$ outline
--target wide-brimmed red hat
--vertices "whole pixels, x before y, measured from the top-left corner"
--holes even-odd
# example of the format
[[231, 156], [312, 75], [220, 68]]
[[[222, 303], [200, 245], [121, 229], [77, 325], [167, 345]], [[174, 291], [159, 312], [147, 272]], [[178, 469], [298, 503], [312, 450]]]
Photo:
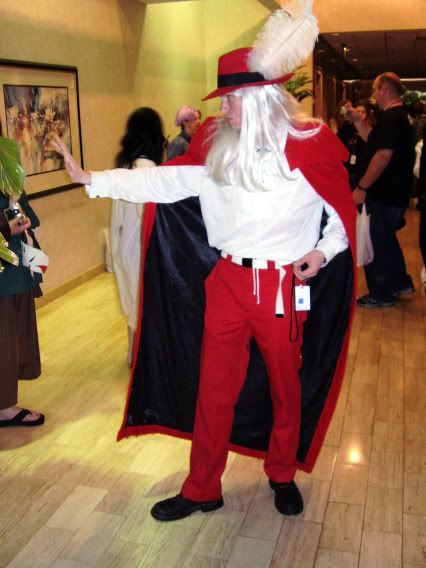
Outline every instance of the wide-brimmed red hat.
[[292, 73], [287, 74], [273, 79], [267, 80], [262, 73], [250, 71], [248, 65], [248, 58], [253, 48], [239, 48], [223, 55], [219, 58], [218, 65], [218, 75], [217, 84], [218, 88], [202, 99], [203, 101], [220, 96], [223, 96], [231, 92], [243, 87], [259, 86], [284, 83], [292, 77]]

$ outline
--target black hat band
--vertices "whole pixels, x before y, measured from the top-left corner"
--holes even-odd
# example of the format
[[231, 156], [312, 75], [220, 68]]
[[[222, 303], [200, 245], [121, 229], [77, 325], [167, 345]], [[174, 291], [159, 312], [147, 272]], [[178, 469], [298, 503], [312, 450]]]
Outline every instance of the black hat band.
[[219, 75], [217, 84], [219, 88], [241, 85], [252, 83], [262, 82], [265, 81], [265, 77], [261, 73], [257, 72], [241, 72], [239, 73], [235, 73], [223, 75]]

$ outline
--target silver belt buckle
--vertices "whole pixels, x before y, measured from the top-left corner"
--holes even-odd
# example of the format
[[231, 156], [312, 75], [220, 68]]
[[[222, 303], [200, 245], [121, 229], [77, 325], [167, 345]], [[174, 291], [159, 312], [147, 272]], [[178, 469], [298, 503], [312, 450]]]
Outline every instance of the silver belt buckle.
[[267, 269], [268, 267], [268, 261], [264, 259], [252, 259], [252, 267], [256, 269]]

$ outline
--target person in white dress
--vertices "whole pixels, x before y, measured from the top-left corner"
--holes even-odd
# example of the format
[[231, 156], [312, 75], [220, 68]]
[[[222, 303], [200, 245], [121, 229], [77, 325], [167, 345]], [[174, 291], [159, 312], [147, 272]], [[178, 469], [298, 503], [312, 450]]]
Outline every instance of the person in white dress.
[[[112, 207], [110, 231], [111, 239], [111, 252], [113, 268], [117, 281], [122, 308], [128, 319], [128, 330], [129, 344], [127, 360], [130, 367], [133, 359], [133, 353], [134, 333], [137, 326], [141, 248], [141, 234], [143, 214], [143, 203], [131, 203], [121, 199], [113, 201]], [[155, 110], [147, 107], [142, 107], [134, 111], [127, 120], [126, 132], [121, 141], [121, 149], [116, 158], [116, 167], [126, 169], [155, 167], [161, 162], [165, 138], [163, 134], [161, 118]]]

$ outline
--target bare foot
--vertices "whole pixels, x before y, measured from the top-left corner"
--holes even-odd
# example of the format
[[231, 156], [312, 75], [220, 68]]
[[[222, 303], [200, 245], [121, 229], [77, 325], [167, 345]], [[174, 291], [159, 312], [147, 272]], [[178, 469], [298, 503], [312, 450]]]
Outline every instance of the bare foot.
[[[15, 405], [15, 406], [0, 410], [0, 420], [10, 420], [14, 418], [22, 409], [21, 407]], [[23, 418], [23, 422], [29, 422], [39, 420], [40, 414], [36, 412], [31, 412]]]

